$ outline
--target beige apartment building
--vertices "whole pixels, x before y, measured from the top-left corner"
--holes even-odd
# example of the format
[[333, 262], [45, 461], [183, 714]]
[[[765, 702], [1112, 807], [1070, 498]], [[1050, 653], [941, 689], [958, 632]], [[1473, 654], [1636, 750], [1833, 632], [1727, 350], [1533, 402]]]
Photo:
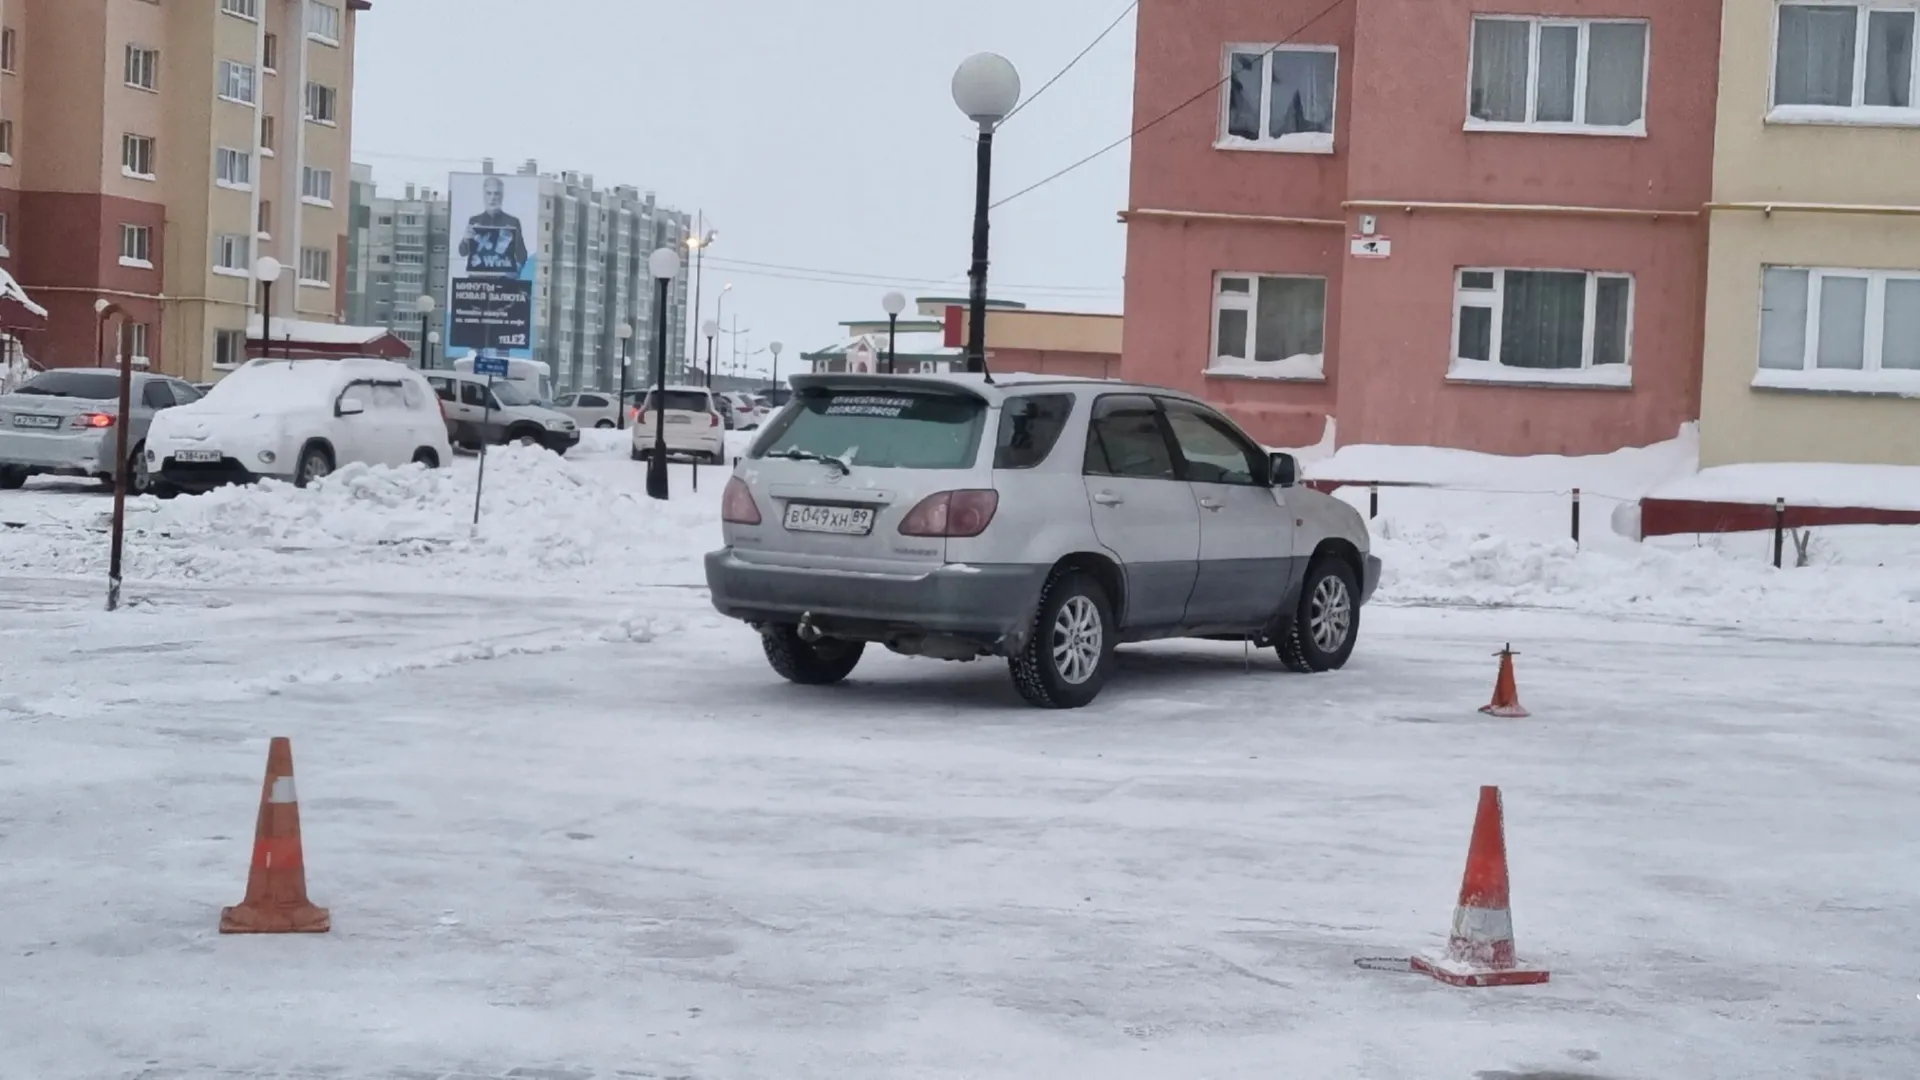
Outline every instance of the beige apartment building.
[[95, 301], [103, 297], [120, 306], [130, 324], [134, 355], [153, 369], [199, 381], [245, 360], [247, 321], [262, 300], [251, 267], [270, 254], [287, 268], [271, 292], [277, 320], [338, 321], [344, 307], [354, 40], [357, 16], [372, 5], [360, 0], [0, 0], [0, 262], [50, 314], [45, 327], [22, 334], [31, 359], [47, 367], [97, 364]]
[[1710, 242], [1701, 414], [1702, 465], [1803, 460], [1920, 465], [1920, 83], [1914, 59], [1920, 7], [1909, 0], [1795, 2], [1791, 0], [1730, 0], [1724, 6]]

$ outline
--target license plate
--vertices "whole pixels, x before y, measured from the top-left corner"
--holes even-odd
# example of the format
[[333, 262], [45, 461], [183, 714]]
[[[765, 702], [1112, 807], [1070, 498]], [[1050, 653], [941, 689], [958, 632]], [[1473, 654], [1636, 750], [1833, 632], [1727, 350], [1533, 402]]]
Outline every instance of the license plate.
[[54, 416], [30, 415], [15, 415], [12, 419], [12, 425], [19, 428], [42, 429], [55, 429], [61, 425], [61, 418]]
[[785, 529], [796, 531], [850, 535], [865, 535], [871, 532], [874, 521], [874, 509], [799, 503], [788, 505], [785, 517]]
[[175, 452], [172, 456], [174, 460], [184, 463], [213, 463], [221, 461], [222, 456], [221, 452], [216, 450], [184, 450]]
[[667, 423], [671, 425], [686, 425], [692, 423], [691, 419], [687, 417], [671, 415], [667, 417]]

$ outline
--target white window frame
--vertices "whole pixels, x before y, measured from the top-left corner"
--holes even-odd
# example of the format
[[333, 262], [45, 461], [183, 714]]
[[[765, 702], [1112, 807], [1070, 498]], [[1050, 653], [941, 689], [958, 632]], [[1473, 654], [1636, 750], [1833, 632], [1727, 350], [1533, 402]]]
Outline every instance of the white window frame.
[[[221, 276], [249, 277], [251, 243], [248, 234], [223, 233], [214, 235], [212, 242], [212, 272]], [[231, 253], [230, 261], [222, 260]]]
[[[1209, 336], [1210, 346], [1206, 374], [1211, 377], [1242, 378], [1266, 381], [1325, 383], [1325, 361], [1328, 331], [1328, 308], [1331, 296], [1331, 280], [1324, 275], [1284, 272], [1242, 271], [1220, 271], [1213, 278]], [[1322, 286], [1322, 345], [1320, 374], [1290, 373], [1282, 366], [1287, 358], [1277, 362], [1263, 363], [1252, 359], [1258, 352], [1257, 334], [1258, 292], [1261, 279], [1276, 279], [1318, 281]], [[1221, 356], [1219, 330], [1221, 310], [1244, 310], [1247, 315], [1247, 358]], [[1222, 284], [1227, 279], [1247, 279], [1250, 290], [1245, 294], [1222, 292]], [[1272, 373], [1262, 372], [1261, 367], [1274, 369]]]
[[[157, 141], [152, 137], [129, 132], [123, 134], [123, 152], [122, 175], [129, 178], [152, 182], [156, 180]], [[145, 148], [146, 167], [144, 171], [135, 167], [139, 155], [134, 148], [143, 144]]]
[[[160, 50], [130, 43], [125, 48], [123, 79], [125, 86], [145, 92], [157, 93], [160, 56]], [[147, 81], [139, 81], [143, 76]]]
[[[302, 203], [331, 209], [334, 205], [331, 198], [333, 191], [333, 171], [328, 169], [305, 166], [302, 173]], [[325, 181], [323, 194], [311, 194], [310, 190], [314, 187], [313, 180], [323, 177]]]
[[[1807, 317], [1801, 369], [1760, 368], [1759, 352], [1756, 347], [1754, 387], [1766, 389], [1806, 390], [1842, 393], [1881, 393], [1920, 394], [1920, 369], [1884, 368], [1886, 285], [1893, 280], [1920, 283], [1920, 270], [1886, 270], [1771, 264], [1762, 266], [1760, 284], [1762, 302], [1756, 329], [1765, 322], [1764, 295], [1766, 270], [1777, 270], [1808, 273]], [[1817, 365], [1823, 284], [1826, 277], [1865, 278], [1867, 289], [1862, 370], [1822, 368]]]
[[119, 266], [140, 269], [152, 269], [153, 230], [151, 226], [122, 223], [120, 254], [118, 261]]
[[18, 74], [18, 44], [19, 38], [17, 30], [12, 27], [0, 28], [0, 74]]
[[[251, 151], [230, 147], [216, 147], [214, 172], [216, 186], [224, 189], [240, 191], [251, 191], [253, 187], [253, 162]], [[237, 165], [238, 178], [227, 176], [229, 163]]]
[[268, 32], [263, 35], [261, 51], [261, 69], [263, 74], [278, 75], [279, 39], [277, 34]]
[[[340, 7], [320, 0], [308, 0], [305, 32], [307, 39], [336, 48], [341, 45], [345, 17]], [[315, 26], [316, 22], [332, 25]]]
[[[1469, 35], [1469, 62], [1466, 83], [1466, 131], [1572, 134], [1617, 137], [1646, 137], [1651, 81], [1651, 51], [1653, 31], [1650, 20], [1642, 18], [1587, 18], [1491, 13], [1476, 13], [1471, 17]], [[1587, 103], [1591, 27], [1599, 23], [1644, 26], [1640, 120], [1630, 125], [1592, 125], [1583, 121]], [[1529, 23], [1529, 61], [1526, 92], [1528, 120], [1520, 122], [1483, 120], [1472, 115], [1473, 82], [1477, 63], [1477, 37], [1472, 26], [1483, 20]], [[1533, 119], [1537, 114], [1539, 86], [1539, 53], [1541, 33], [1545, 27], [1575, 27], [1579, 30], [1573, 98], [1576, 112], [1575, 122], [1543, 122]]]
[[[1638, 295], [1635, 275], [1624, 272], [1558, 267], [1468, 266], [1455, 268], [1452, 323], [1448, 351], [1450, 358], [1448, 380], [1454, 382], [1547, 384], [1610, 387], [1631, 387], [1633, 382], [1634, 350]], [[1587, 277], [1582, 334], [1582, 366], [1563, 369], [1512, 367], [1501, 364], [1505, 275], [1509, 271], [1527, 273], [1578, 273]], [[1628, 282], [1625, 342], [1621, 364], [1594, 364], [1598, 284], [1603, 279], [1619, 279]], [[1488, 361], [1460, 357], [1459, 353], [1462, 312], [1465, 307], [1491, 308]], [[1492, 274], [1493, 282], [1491, 289], [1469, 289], [1463, 284], [1466, 273]]]
[[[303, 110], [305, 119], [309, 122], [331, 127], [338, 125], [339, 108], [338, 104], [339, 94], [336, 88], [317, 82], [307, 82]], [[315, 107], [317, 101], [324, 105], [326, 115], [322, 115]]]
[[10, 166], [14, 163], [12, 154], [14, 125], [12, 119], [0, 119], [0, 166]]
[[[259, 95], [259, 72], [252, 65], [232, 60], [222, 59], [217, 62], [216, 83], [216, 94], [219, 99], [251, 108], [256, 107]], [[244, 73], [245, 91], [248, 96], [243, 97], [229, 91], [230, 76], [237, 77]]]
[[10, 250], [8, 246], [9, 236], [9, 219], [6, 213], [0, 211], [0, 258], [10, 257]]
[[226, 14], [250, 21], [258, 21], [259, 13], [259, 0], [221, 0], [220, 8]]
[[[1920, 0], [1775, 0], [1768, 44], [1769, 73], [1766, 122], [1777, 124], [1820, 124], [1899, 127], [1920, 126], [1920, 57], [1913, 60], [1908, 108], [1864, 105], [1871, 16], [1872, 11], [1915, 12], [1915, 39], [1909, 47], [1920, 46]], [[1854, 8], [1857, 12], [1852, 97], [1855, 104], [1844, 106], [1774, 104], [1778, 90], [1778, 58], [1781, 8], [1787, 6]]]
[[[1338, 45], [1230, 43], [1224, 47], [1221, 60], [1222, 85], [1215, 144], [1216, 149], [1287, 153], [1334, 154], [1338, 130], [1340, 58]], [[1276, 138], [1269, 134], [1272, 105], [1272, 67], [1274, 55], [1282, 52], [1305, 53], [1331, 53], [1334, 57], [1334, 90], [1333, 131], [1301, 133]], [[1262, 54], [1261, 107], [1258, 138], [1250, 140], [1229, 133], [1232, 93], [1233, 57], [1238, 54]]]
[[263, 113], [260, 120], [259, 142], [261, 147], [260, 152], [262, 157], [271, 158], [277, 156], [276, 146], [277, 140], [277, 123], [275, 117], [270, 114]]
[[147, 323], [134, 322], [127, 324], [127, 333], [128, 349], [132, 363], [136, 367], [150, 367], [149, 344], [149, 328]]
[[[221, 370], [232, 370], [244, 364], [247, 359], [247, 350], [251, 342], [245, 330], [237, 329], [215, 329], [214, 368]], [[231, 341], [237, 341], [237, 360], [222, 362], [219, 358], [219, 343], [224, 338]]]
[[[328, 289], [332, 288], [333, 253], [329, 248], [301, 248], [298, 283], [302, 286], [321, 289]], [[308, 272], [311, 267], [310, 257], [316, 257], [320, 270], [327, 276], [321, 277], [311, 276]]]

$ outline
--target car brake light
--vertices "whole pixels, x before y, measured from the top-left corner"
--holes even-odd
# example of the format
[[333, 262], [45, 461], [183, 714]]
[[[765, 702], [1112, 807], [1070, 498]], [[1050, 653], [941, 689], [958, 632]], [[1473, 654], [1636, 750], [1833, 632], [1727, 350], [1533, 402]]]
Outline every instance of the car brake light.
[[722, 522], [744, 525], [758, 525], [762, 523], [762, 517], [748, 487], [743, 480], [736, 476], [729, 479], [723, 493], [722, 510]]
[[102, 429], [111, 427], [114, 423], [115, 418], [112, 414], [98, 413], [87, 413], [75, 416], [71, 422], [71, 426], [77, 428], [83, 428]]
[[975, 537], [985, 531], [997, 511], [998, 492], [990, 489], [968, 489], [936, 493], [922, 500], [903, 519], [898, 530], [902, 535], [930, 537]]
[[709, 411], [709, 418], [710, 420], [709, 427], [716, 427], [721, 425], [722, 419], [719, 413]]

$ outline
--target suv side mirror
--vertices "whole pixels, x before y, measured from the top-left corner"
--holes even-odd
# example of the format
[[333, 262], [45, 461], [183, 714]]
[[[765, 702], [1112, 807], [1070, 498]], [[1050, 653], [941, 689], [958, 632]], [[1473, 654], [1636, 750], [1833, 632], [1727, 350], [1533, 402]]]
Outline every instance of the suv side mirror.
[[1298, 463], [1292, 454], [1276, 452], [1270, 454], [1270, 477], [1272, 486], [1285, 488], [1295, 486], [1298, 482]]
[[366, 406], [360, 399], [353, 397], [342, 397], [336, 407], [336, 416], [341, 417], [363, 414], [366, 410]]

